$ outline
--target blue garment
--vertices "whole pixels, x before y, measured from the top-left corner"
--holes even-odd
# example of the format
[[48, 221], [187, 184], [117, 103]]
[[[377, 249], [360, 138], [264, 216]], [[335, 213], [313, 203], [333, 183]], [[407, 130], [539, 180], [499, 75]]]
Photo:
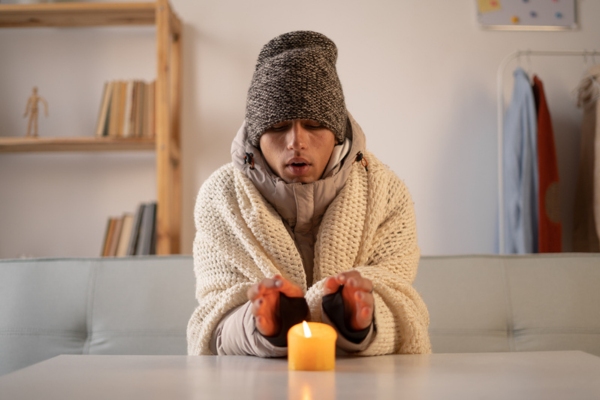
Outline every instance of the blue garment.
[[537, 148], [537, 119], [534, 96], [530, 82], [526, 73], [520, 67], [514, 71], [514, 86], [512, 99], [504, 117], [503, 144], [503, 161], [504, 207], [504, 225], [505, 253], [533, 253], [538, 251], [538, 181]]

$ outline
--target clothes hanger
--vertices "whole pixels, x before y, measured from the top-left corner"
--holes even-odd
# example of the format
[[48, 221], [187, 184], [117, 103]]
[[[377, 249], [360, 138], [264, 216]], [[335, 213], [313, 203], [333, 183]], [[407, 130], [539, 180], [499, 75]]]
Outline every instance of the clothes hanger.
[[[595, 103], [600, 97], [600, 82], [598, 82], [598, 77], [590, 72], [590, 69], [596, 64], [595, 60], [596, 50], [589, 52], [585, 49], [583, 54], [584, 64], [584, 71], [577, 87], [573, 90], [573, 94], [577, 101], [577, 106], [581, 107]], [[592, 66], [589, 65], [589, 58], [592, 58]]]
[[[517, 55], [517, 64], [518, 68], [521, 68], [525, 73], [529, 81], [531, 82], [533, 77], [533, 71], [531, 59], [531, 52], [532, 51], [528, 50], [527, 51], [521, 52]], [[522, 55], [525, 60], [526, 61], [522, 62]]]

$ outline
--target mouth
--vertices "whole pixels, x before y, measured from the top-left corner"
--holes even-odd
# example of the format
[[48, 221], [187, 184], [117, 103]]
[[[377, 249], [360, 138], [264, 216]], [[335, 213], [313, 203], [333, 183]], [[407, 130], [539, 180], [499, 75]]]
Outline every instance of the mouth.
[[287, 166], [290, 167], [299, 168], [307, 166], [310, 166], [310, 163], [305, 159], [301, 157], [294, 157], [287, 162]]
[[286, 164], [289, 171], [294, 175], [302, 175], [306, 173], [309, 169], [311, 164], [306, 160], [302, 158], [295, 158], [293, 159], [292, 159]]
[[298, 168], [306, 166], [310, 165], [309, 164], [305, 162], [291, 162], [293, 163], [289, 163], [288, 166]]

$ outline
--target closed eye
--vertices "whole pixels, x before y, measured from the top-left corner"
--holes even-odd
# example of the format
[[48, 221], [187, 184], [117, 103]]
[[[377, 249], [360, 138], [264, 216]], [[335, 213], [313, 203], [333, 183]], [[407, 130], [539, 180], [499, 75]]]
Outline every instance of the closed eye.
[[322, 124], [317, 121], [306, 121], [308, 122], [304, 122], [303, 125], [306, 128], [304, 129], [314, 130], [323, 129], [325, 128]]
[[282, 132], [286, 131], [290, 128], [292, 124], [289, 122], [285, 122], [277, 124], [276, 124], [266, 129], [266, 131], [271, 132]]

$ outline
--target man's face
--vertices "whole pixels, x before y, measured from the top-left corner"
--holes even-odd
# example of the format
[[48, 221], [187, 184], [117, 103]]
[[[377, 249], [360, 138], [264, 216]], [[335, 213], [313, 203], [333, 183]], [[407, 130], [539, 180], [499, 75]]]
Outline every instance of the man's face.
[[270, 168], [282, 179], [288, 183], [309, 183], [314, 182], [321, 178], [335, 146], [335, 136], [333, 132], [323, 126], [319, 122], [312, 120], [292, 120], [277, 124], [267, 129], [260, 138], [260, 144], [261, 150]]

